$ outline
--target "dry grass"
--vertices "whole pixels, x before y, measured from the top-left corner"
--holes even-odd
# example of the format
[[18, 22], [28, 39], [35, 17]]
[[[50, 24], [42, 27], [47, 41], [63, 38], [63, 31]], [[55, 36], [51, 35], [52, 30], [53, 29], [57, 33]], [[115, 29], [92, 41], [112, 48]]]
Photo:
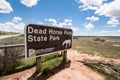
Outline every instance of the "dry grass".
[[116, 37], [118, 38], [114, 37], [108, 38], [107, 37], [101, 38], [105, 40], [105, 42], [98, 41], [94, 41], [94, 38], [96, 37], [81, 37], [78, 39], [73, 39], [73, 47], [72, 48], [79, 51], [80, 52], [94, 55], [98, 55], [106, 57], [115, 58], [120, 58], [120, 47], [118, 46], [114, 46], [115, 44], [120, 45], [120, 38]]

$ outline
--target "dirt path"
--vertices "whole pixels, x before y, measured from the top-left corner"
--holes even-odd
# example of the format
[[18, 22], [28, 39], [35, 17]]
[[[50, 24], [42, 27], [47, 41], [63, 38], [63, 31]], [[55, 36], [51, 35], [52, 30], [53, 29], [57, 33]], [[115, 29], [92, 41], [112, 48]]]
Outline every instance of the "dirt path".
[[34, 67], [30, 69], [29, 69], [16, 73], [6, 76], [5, 76], [1, 78], [0, 79], [1, 80], [27, 80], [35, 71], [35, 67]]
[[[84, 63], [78, 62], [81, 61], [84, 59], [94, 59], [98, 60], [111, 61], [111, 60], [116, 63], [116, 62], [119, 63], [120, 63], [120, 59], [111, 59], [98, 56], [91, 56], [87, 54], [81, 54], [79, 53], [75, 50], [70, 49], [69, 51], [68, 49], [68, 53], [67, 55], [70, 60], [71, 60], [71, 64], [70, 67], [66, 68], [62, 70], [56, 74], [48, 78], [47, 80], [104, 80], [104, 77], [99, 74], [96, 72], [92, 70], [88, 67], [83, 64]], [[5, 80], [27, 80], [35, 71], [35, 67], [21, 72], [20, 72], [10, 75], [6, 76], [0, 79]]]
[[22, 34], [16, 34], [12, 35], [0, 35], [0, 39], [5, 39], [6, 38], [13, 37], [21, 35]]
[[52, 76], [48, 79], [46, 80], [105, 80], [103, 76], [102, 76], [96, 72], [92, 70], [83, 64], [84, 63], [78, 62], [84, 59], [86, 57], [82, 58], [81, 56], [77, 51], [73, 50], [69, 50], [68, 53], [68, 55], [67, 55], [70, 60], [71, 60], [71, 64], [69, 68], [67, 68]]

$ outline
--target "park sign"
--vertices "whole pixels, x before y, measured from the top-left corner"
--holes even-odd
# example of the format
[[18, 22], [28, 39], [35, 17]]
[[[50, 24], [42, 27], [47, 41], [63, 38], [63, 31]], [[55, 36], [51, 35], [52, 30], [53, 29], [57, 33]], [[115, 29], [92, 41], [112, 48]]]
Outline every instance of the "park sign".
[[37, 57], [42, 56], [40, 55], [46, 54], [57, 51], [61, 51], [66, 50], [71, 48], [72, 44], [72, 29], [69, 29], [57, 27], [50, 26], [37, 24], [27, 24], [25, 27], [25, 54], [26, 58]]

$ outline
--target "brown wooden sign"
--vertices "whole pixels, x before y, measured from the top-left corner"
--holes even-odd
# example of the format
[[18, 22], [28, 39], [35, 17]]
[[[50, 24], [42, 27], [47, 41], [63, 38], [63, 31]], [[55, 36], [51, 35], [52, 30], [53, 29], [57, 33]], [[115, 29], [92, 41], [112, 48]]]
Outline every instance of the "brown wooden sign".
[[[70, 49], [72, 45], [72, 29], [61, 28], [59, 27], [54, 27], [45, 25], [35, 24], [28, 24], [27, 26], [26, 24], [25, 31], [25, 42], [26, 58], [34, 57], [38, 57], [39, 56], [43, 54], [46, 54], [52, 52], [59, 51], [63, 50]], [[37, 56], [36, 55], [37, 53]]]

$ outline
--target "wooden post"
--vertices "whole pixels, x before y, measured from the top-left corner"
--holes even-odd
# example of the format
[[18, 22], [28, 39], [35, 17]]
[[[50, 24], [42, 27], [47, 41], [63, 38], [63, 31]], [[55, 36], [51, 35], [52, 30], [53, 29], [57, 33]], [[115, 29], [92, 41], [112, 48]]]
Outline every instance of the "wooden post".
[[36, 58], [36, 73], [40, 73], [41, 72], [42, 60], [41, 62], [41, 57], [42, 56]]
[[62, 63], [65, 64], [67, 60], [67, 51], [66, 50], [62, 52], [63, 58], [63, 59]]
[[[4, 68], [8, 68], [9, 66], [8, 55], [7, 48], [5, 46], [4, 51], [5, 52], [4, 59], [6, 61], [2, 62], [4, 63]], [[3, 44], [6, 45], [7, 45], [7, 43]]]

